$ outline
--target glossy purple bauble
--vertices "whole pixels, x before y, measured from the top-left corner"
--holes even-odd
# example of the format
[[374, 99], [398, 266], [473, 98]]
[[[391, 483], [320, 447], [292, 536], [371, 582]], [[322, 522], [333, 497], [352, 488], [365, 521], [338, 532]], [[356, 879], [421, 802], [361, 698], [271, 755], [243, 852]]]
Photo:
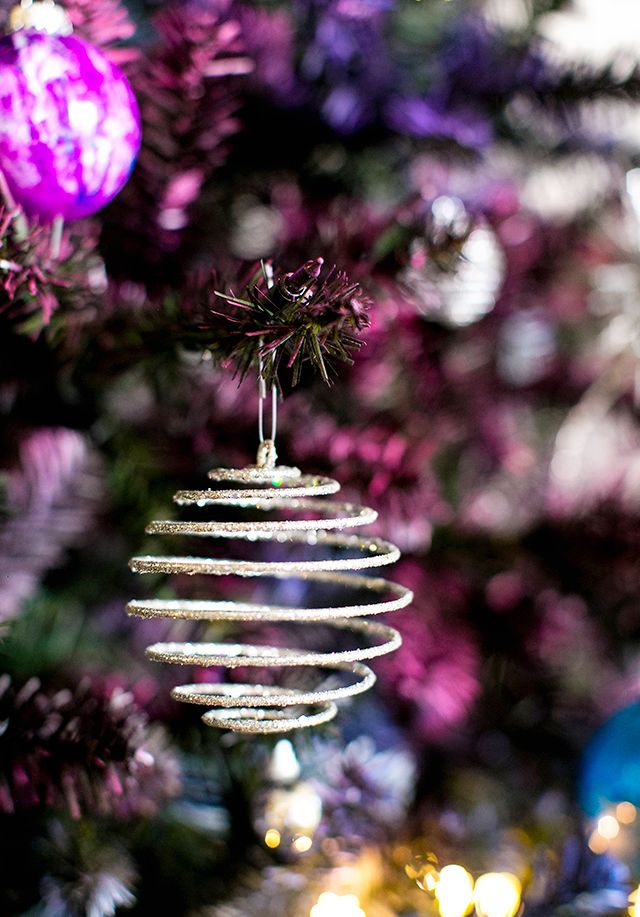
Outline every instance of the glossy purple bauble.
[[19, 31], [0, 40], [0, 168], [15, 200], [31, 215], [50, 221], [59, 216], [67, 220], [82, 218], [94, 213], [107, 204], [126, 183], [139, 148], [141, 136], [139, 109], [129, 83], [120, 69], [110, 63], [102, 52], [74, 35], [65, 36], [49, 35], [33, 31]]

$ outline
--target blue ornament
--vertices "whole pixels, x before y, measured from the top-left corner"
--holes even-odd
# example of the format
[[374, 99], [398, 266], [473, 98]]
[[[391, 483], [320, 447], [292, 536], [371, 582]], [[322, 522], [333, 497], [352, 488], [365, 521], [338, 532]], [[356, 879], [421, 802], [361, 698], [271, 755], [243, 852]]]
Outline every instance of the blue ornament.
[[580, 797], [582, 806], [588, 817], [597, 817], [609, 804], [626, 801], [640, 807], [640, 702], [635, 702], [616, 713], [598, 730], [585, 750], [580, 777]]

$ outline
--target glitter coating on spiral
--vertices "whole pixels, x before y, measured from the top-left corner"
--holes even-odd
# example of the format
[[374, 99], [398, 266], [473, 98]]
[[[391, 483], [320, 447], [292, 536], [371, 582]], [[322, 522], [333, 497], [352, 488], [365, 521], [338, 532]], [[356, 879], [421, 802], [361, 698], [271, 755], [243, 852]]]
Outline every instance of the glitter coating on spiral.
[[[257, 577], [261, 587], [258, 599], [185, 598], [139, 599], [128, 603], [128, 614], [146, 618], [161, 618], [213, 624], [227, 630], [231, 624], [280, 626], [285, 639], [288, 625], [302, 624], [335, 638], [337, 647], [294, 648], [274, 640], [274, 645], [231, 642], [162, 642], [148, 647], [147, 655], [155, 661], [202, 667], [274, 669], [283, 684], [252, 682], [206, 682], [176, 686], [171, 693], [174, 699], [211, 708], [201, 718], [208, 725], [246, 733], [279, 733], [327, 722], [337, 714], [336, 702], [369, 689], [375, 681], [375, 674], [365, 661], [395, 650], [402, 642], [395, 628], [364, 618], [407, 607], [413, 596], [409, 589], [375, 575], [375, 569], [392, 563], [400, 556], [396, 546], [380, 538], [342, 531], [372, 523], [378, 514], [366, 507], [327, 498], [338, 492], [340, 485], [332, 479], [303, 474], [296, 468], [277, 466], [269, 468], [257, 465], [241, 469], [215, 469], [208, 473], [216, 488], [177, 491], [173, 502], [194, 514], [215, 511], [221, 520], [163, 520], [150, 523], [147, 533], [181, 539], [204, 539], [221, 548], [230, 542], [241, 542], [264, 551], [256, 560], [229, 556], [230, 550], [207, 551], [205, 556], [155, 554], [134, 557], [129, 564], [136, 573], [239, 578], [243, 585]], [[291, 686], [281, 674], [297, 668], [307, 677]], [[293, 593], [303, 604], [288, 604], [281, 600]], [[228, 519], [233, 512], [242, 516], [250, 513], [258, 519]], [[289, 552], [284, 560], [278, 553], [284, 549]]]
[[50, 221], [57, 217], [72, 220], [88, 216], [105, 206], [120, 190], [127, 180], [139, 148], [141, 139], [140, 116], [136, 100], [126, 77], [101, 51], [74, 35], [51, 35], [29, 30], [21, 30], [0, 40], [0, 167], [12, 195], [28, 214]]

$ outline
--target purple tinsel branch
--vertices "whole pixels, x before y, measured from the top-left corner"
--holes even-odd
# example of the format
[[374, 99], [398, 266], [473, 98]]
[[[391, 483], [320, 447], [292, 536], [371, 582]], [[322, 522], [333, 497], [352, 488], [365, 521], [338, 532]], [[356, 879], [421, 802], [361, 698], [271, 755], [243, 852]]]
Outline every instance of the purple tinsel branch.
[[138, 58], [139, 52], [135, 47], [116, 48], [112, 46], [126, 41], [134, 35], [136, 28], [124, 4], [117, 0], [65, 0], [64, 6], [75, 29], [80, 35], [92, 44], [102, 48], [111, 60], [121, 65]]
[[[128, 277], [133, 274], [153, 287], [165, 274], [181, 275], [180, 252], [187, 260], [191, 254], [184, 247], [193, 209], [213, 171], [223, 163], [226, 155], [225, 141], [240, 128], [237, 118], [239, 79], [252, 70], [252, 62], [244, 53], [240, 23], [228, 15], [228, 4], [206, 6], [195, 3], [182, 3], [163, 9], [154, 19], [157, 41], [130, 77], [140, 106], [143, 127], [143, 143], [133, 175], [113, 209], [114, 220], [107, 225], [106, 236], [111, 252], [111, 269]], [[172, 255], [171, 266], [167, 264], [167, 253]]]
[[82, 306], [95, 302], [97, 296], [105, 292], [106, 280], [103, 263], [96, 249], [96, 224], [90, 221], [83, 221], [64, 230], [59, 243], [57, 256], [52, 253], [51, 230], [47, 227], [27, 223], [21, 211], [11, 211], [0, 206], [0, 313], [14, 322], [17, 330], [35, 336], [45, 327], [50, 325], [56, 313], [64, 314], [67, 305], [68, 311], [63, 320], [68, 318], [68, 312], [78, 314]]
[[240, 294], [213, 292], [220, 304], [214, 300], [200, 327], [210, 335], [212, 352], [224, 365], [234, 363], [242, 379], [261, 357], [265, 361], [263, 372], [267, 385], [277, 383], [279, 370], [283, 364], [291, 371], [294, 386], [299, 380], [303, 364], [310, 363], [328, 385], [332, 361], [350, 361], [350, 353], [362, 345], [356, 334], [370, 325], [369, 312], [371, 301], [362, 288], [334, 265], [324, 269], [324, 258], [315, 258], [306, 262], [294, 271], [273, 270], [270, 265], [257, 270]]
[[25, 238], [17, 228], [17, 214], [0, 207], [0, 312], [8, 313], [10, 317], [30, 315], [35, 304], [40, 310], [43, 324], [48, 324], [53, 313], [59, 306], [58, 295], [65, 284], [49, 254], [49, 240], [45, 229], [41, 227], [30, 228]]
[[0, 737], [0, 810], [9, 813], [41, 806], [64, 805], [73, 818], [79, 818], [85, 809], [126, 817], [152, 814], [159, 800], [176, 794], [179, 784], [177, 764], [156, 735], [149, 730], [145, 716], [135, 703], [131, 694], [121, 690], [105, 691], [86, 679], [71, 688], [47, 690], [35, 676], [20, 686], [6, 673], [0, 679], [0, 721], [5, 725]]
[[16, 615], [23, 601], [34, 592], [42, 575], [62, 559], [66, 548], [76, 543], [85, 533], [101, 502], [102, 494], [101, 466], [97, 456], [80, 433], [66, 429], [42, 429], [29, 432], [21, 441], [18, 463], [3, 472], [3, 513], [5, 520], [0, 530], [0, 624]]

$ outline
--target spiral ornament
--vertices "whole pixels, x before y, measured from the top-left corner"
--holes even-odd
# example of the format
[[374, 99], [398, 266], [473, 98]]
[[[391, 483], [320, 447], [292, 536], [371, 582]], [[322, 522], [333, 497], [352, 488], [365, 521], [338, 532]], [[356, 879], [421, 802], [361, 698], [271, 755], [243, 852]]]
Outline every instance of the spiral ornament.
[[[263, 588], [259, 601], [183, 598], [134, 600], [127, 605], [128, 614], [144, 618], [180, 619], [224, 626], [237, 622], [330, 625], [340, 648], [323, 650], [226, 642], [160, 642], [147, 647], [147, 655], [155, 661], [201, 667], [303, 669], [311, 679], [310, 685], [280, 686], [272, 684], [209, 682], [176, 686], [171, 693], [175, 700], [210, 707], [201, 719], [208, 725], [245, 733], [281, 733], [330, 721], [337, 713], [336, 701], [365, 691], [375, 683], [375, 674], [364, 661], [393, 651], [402, 643], [399, 633], [389, 626], [363, 618], [403, 608], [413, 600], [409, 589], [368, 572], [396, 561], [400, 555], [396, 546], [381, 538], [342, 532], [372, 523], [378, 515], [370, 508], [331, 498], [341, 486], [330, 478], [303, 474], [296, 468], [265, 463], [263, 449], [257, 465], [239, 469], [214, 469], [208, 473], [216, 487], [200, 490], [179, 490], [173, 501], [193, 513], [215, 511], [223, 520], [160, 520], [147, 525], [148, 534], [261, 544], [267, 557], [256, 560], [232, 557], [155, 555], [135, 556], [129, 563], [134, 573], [221, 577], [258, 578], [271, 584], [266, 601]], [[279, 603], [278, 597], [292, 588], [297, 595], [302, 593], [308, 608]], [[249, 513], [259, 518], [228, 520], [228, 515]], [[293, 558], [273, 556], [284, 549], [302, 554]], [[322, 608], [308, 599], [319, 594]], [[355, 646], [343, 647], [349, 638]]]

